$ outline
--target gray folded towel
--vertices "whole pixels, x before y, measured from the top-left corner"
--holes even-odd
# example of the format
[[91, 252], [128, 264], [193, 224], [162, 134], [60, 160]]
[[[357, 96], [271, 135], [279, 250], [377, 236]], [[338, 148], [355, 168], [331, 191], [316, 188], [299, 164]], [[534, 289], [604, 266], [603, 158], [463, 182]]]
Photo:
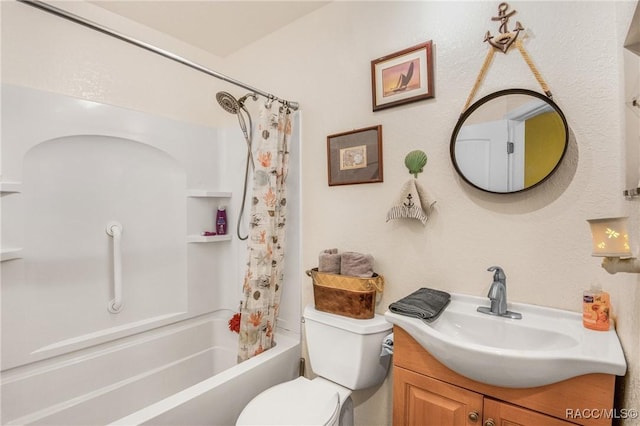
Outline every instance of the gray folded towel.
[[374, 259], [372, 255], [353, 252], [343, 252], [341, 258], [341, 265], [340, 270], [342, 275], [353, 276], [364, 278], [372, 277], [374, 273], [373, 268]]
[[319, 254], [318, 271], [325, 273], [341, 274], [341, 254], [338, 253], [338, 249], [334, 248], [332, 249], [327, 249], [323, 251]]
[[426, 322], [432, 322], [442, 313], [450, 301], [450, 294], [443, 291], [427, 288], [421, 288], [411, 294], [389, 305], [389, 311], [402, 315], [418, 318]]

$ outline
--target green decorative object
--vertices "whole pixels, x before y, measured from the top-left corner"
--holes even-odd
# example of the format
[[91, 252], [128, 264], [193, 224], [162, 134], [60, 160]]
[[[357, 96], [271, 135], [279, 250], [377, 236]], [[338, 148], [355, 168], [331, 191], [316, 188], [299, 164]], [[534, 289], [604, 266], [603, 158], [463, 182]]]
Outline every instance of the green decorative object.
[[405, 164], [411, 174], [416, 178], [419, 173], [423, 172], [423, 168], [427, 162], [427, 157], [426, 153], [420, 150], [415, 150], [408, 153], [405, 158]]

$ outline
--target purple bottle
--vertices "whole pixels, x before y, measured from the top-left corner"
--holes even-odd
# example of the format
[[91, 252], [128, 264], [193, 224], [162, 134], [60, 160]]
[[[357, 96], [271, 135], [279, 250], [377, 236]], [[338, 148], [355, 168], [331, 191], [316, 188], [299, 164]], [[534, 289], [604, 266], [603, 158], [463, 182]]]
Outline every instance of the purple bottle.
[[220, 206], [217, 211], [216, 218], [216, 233], [219, 235], [225, 235], [227, 232], [227, 225], [226, 210], [225, 206]]

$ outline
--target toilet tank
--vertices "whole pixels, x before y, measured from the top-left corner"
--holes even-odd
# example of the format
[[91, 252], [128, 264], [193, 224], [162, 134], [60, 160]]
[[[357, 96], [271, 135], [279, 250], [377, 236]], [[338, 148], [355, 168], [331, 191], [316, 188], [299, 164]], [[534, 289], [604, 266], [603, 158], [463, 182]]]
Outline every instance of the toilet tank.
[[392, 324], [387, 322], [383, 315], [376, 315], [371, 319], [355, 319], [333, 314], [318, 311], [309, 304], [304, 311], [306, 340], [310, 362], [313, 372], [319, 376], [353, 390], [363, 389], [377, 385], [383, 382], [387, 374], [391, 356], [387, 355], [381, 357], [381, 347], [383, 339], [391, 332]]

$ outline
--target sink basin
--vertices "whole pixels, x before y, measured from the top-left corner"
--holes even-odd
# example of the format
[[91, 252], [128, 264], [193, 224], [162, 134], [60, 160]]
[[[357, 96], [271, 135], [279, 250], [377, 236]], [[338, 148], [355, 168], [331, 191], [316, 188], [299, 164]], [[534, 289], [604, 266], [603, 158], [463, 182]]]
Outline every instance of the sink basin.
[[488, 315], [476, 311], [477, 306], [490, 306], [487, 298], [452, 293], [450, 303], [440, 317], [431, 323], [386, 311], [385, 316], [388, 321], [402, 328], [439, 361], [457, 373], [479, 382], [497, 386], [515, 388], [526, 388], [546, 385], [589, 373], [624, 375], [626, 371], [626, 364], [618, 336], [613, 328], [606, 332], [589, 330], [582, 326], [582, 314], [527, 304], [509, 303], [509, 310], [521, 313], [523, 317], [519, 320]]

